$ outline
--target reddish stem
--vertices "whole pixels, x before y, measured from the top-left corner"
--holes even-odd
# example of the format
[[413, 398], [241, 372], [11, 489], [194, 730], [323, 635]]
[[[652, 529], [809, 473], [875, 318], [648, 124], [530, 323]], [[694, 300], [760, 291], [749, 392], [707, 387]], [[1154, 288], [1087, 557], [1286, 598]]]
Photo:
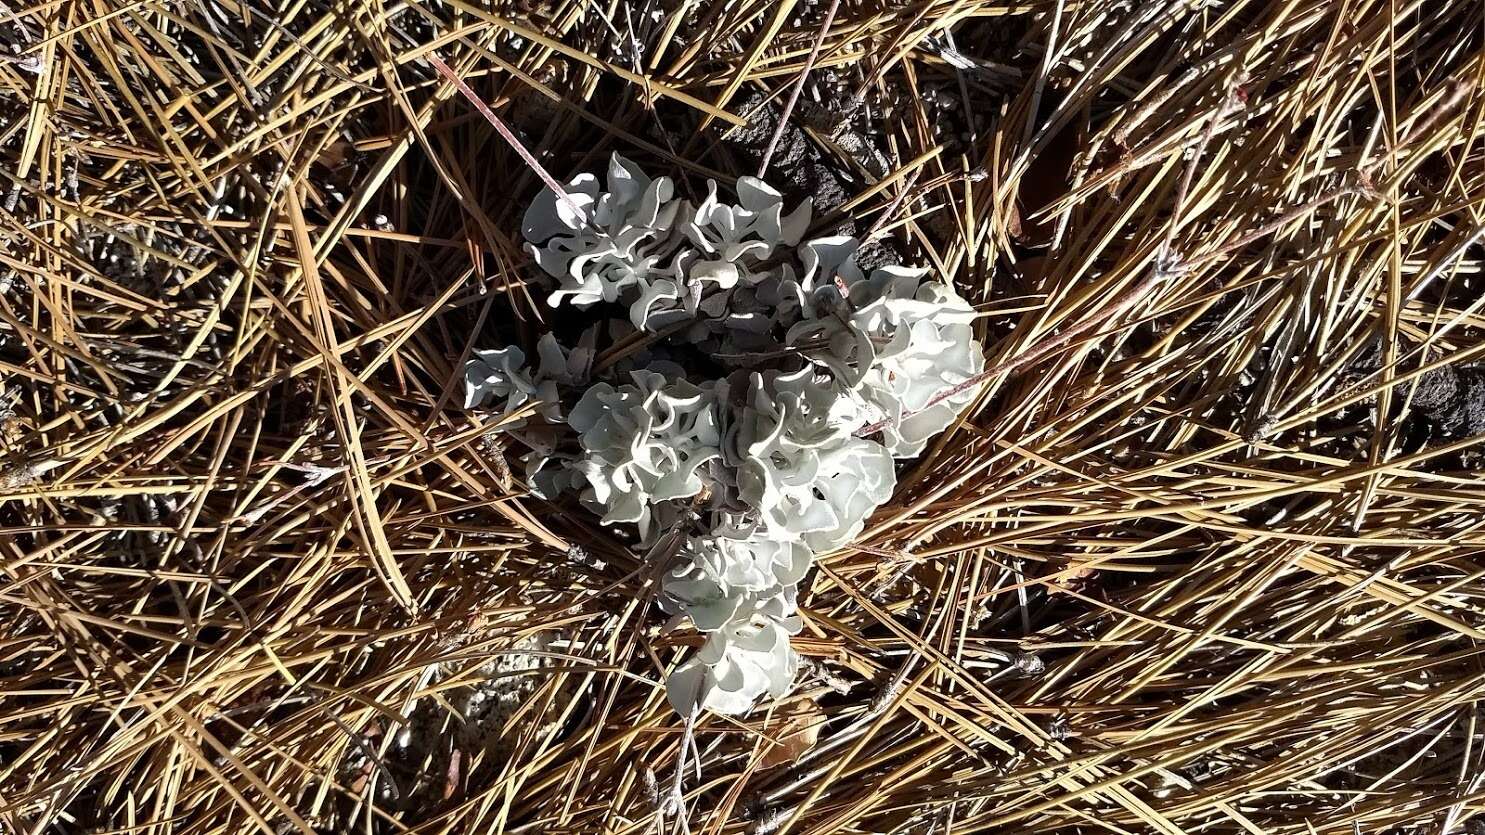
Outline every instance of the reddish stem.
[[834, 18], [839, 5], [839, 0], [832, 0], [827, 10], [821, 26], [815, 37], [811, 50], [797, 78], [781, 113], [778, 122], [760, 162], [757, 177], [762, 178], [766, 172], [810, 71], [818, 58], [824, 38]]
[[562, 186], [537, 160], [525, 147], [510, 129], [486, 104], [477, 94], [434, 53], [430, 53], [427, 57], [439, 73], [459, 90], [489, 122], [501, 136], [567, 208], [578, 218], [587, 219], [587, 213], [574, 202]]

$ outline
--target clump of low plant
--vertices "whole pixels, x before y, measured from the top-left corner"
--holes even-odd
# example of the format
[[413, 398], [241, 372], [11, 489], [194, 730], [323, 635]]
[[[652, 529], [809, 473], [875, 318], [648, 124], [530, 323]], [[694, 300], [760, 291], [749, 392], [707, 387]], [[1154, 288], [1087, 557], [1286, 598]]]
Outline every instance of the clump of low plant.
[[[714, 181], [699, 205], [676, 197], [669, 177], [650, 178], [633, 163], [615, 154], [603, 186], [591, 174], [579, 174], [562, 191], [546, 190], [528, 207], [521, 230], [538, 266], [557, 283], [547, 303], [591, 313], [592, 325], [572, 347], [548, 333], [536, 343], [534, 358], [515, 345], [476, 352], [466, 365], [466, 406], [522, 417], [505, 423], [506, 430], [529, 448], [523, 459], [526, 482], [539, 497], [573, 494], [606, 524], [632, 527], [641, 546], [671, 541], [660, 603], [707, 635], [704, 645], [670, 675], [667, 695], [678, 712], [744, 713], [764, 694], [778, 697], [791, 685], [799, 662], [789, 639], [801, 629], [795, 595], [815, 556], [851, 542], [895, 487], [895, 459], [915, 458], [976, 394], [984, 360], [971, 326], [976, 313], [950, 286], [923, 269], [891, 265], [863, 271], [855, 262], [860, 240], [841, 236], [803, 240], [812, 215], [809, 201], [786, 212], [780, 193], [755, 177], [738, 179], [735, 203], [722, 198]], [[645, 334], [645, 347], [593, 374], [597, 342], [630, 337]]]

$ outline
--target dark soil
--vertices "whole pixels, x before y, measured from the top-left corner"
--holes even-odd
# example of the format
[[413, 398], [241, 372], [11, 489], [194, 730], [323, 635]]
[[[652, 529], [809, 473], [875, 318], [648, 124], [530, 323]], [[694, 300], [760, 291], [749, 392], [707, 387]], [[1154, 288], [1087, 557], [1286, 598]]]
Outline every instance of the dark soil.
[[1460, 438], [1485, 433], [1485, 367], [1478, 366], [1445, 367], [1425, 373], [1419, 380], [1411, 405], [1438, 428], [1443, 435], [1452, 438]]

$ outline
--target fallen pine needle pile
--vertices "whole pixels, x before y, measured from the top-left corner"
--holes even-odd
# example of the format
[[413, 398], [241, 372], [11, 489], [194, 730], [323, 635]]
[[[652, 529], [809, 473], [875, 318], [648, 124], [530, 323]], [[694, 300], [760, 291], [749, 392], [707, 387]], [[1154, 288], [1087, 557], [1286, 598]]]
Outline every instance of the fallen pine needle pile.
[[[1083, 833], [1455, 833], [1485, 829], [1485, 479], [1485, 4], [1317, 0], [636, 2], [178, 3], [63, 0], [5, 10], [0, 90], [0, 830], [21, 833]], [[577, 334], [522, 242], [522, 213], [541, 189], [602, 168], [615, 151], [674, 181], [678, 198], [764, 170], [790, 203], [813, 198], [811, 235], [862, 238], [862, 261], [924, 264], [974, 306], [985, 371], [960, 417], [896, 472], [896, 489], [852, 543], [820, 554], [798, 589], [798, 676], [788, 693], [736, 716], [675, 714], [663, 683], [702, 643], [695, 628], [654, 605], [664, 567], [570, 499], [533, 498], [501, 420], [464, 407], [464, 364], [475, 350]], [[600, 371], [664, 342], [640, 331], [596, 343]]]

